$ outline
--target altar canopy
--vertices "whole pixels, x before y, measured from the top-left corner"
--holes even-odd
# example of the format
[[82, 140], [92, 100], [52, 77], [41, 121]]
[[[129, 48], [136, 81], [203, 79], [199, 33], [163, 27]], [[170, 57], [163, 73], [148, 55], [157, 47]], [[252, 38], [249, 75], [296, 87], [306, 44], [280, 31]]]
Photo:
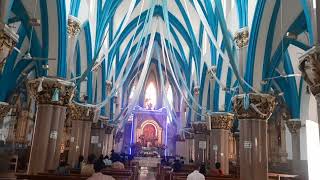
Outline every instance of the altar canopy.
[[266, 179], [269, 171], [282, 168], [302, 177], [317, 177], [317, 164], [320, 160], [319, 132], [319, 107], [320, 82], [319, 49], [320, 35], [319, 28], [320, 6], [319, 0], [41, 0], [0, 0], [0, 145], [12, 147], [12, 154], [27, 161], [21, 167], [30, 173], [42, 172], [56, 168], [60, 158], [75, 166], [79, 154], [87, 157], [90, 153], [106, 155], [111, 151], [148, 158], [159, 161], [159, 156], [183, 156], [185, 160], [199, 164], [208, 162], [208, 166], [213, 167], [215, 162], [221, 162], [222, 169], [229, 172], [229, 164], [241, 172], [240, 180]]

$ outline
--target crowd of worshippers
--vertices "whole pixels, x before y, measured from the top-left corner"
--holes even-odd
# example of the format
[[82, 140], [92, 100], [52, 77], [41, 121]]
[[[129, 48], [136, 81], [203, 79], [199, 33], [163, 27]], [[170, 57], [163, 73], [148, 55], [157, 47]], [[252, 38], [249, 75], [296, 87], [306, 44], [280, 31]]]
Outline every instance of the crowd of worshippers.
[[[220, 162], [216, 162], [215, 164], [215, 168], [210, 168], [209, 164], [205, 164], [203, 163], [199, 165], [201, 166], [194, 166], [197, 167], [193, 172], [189, 174], [187, 180], [191, 180], [195, 179], [200, 180], [204, 180], [206, 175], [221, 176], [225, 175], [221, 169], [221, 164]], [[187, 163], [183, 157], [176, 157], [172, 162], [172, 159], [169, 159], [164, 157], [163, 159], [162, 157], [161, 164], [163, 166], [169, 166], [171, 167], [173, 172], [181, 172], [182, 168], [183, 170], [183, 165]], [[191, 160], [186, 164], [194, 164], [193, 160]]]
[[105, 175], [101, 173], [101, 170], [108, 167], [114, 169], [125, 169], [124, 163], [126, 163], [131, 160], [130, 157], [126, 159], [125, 157], [117, 153], [112, 150], [111, 152], [111, 156], [106, 155], [106, 156], [101, 155], [97, 158], [94, 154], [90, 154], [87, 158], [86, 161], [84, 157], [80, 155], [78, 161], [75, 166], [76, 167], [70, 167], [65, 161], [61, 161], [58, 167], [57, 166], [56, 174], [59, 175], [70, 175], [70, 172], [71, 168], [76, 170], [80, 170], [81, 175], [90, 177], [89, 180], [100, 179], [98, 178], [104, 179], [108, 179], [113, 180], [112, 176]]

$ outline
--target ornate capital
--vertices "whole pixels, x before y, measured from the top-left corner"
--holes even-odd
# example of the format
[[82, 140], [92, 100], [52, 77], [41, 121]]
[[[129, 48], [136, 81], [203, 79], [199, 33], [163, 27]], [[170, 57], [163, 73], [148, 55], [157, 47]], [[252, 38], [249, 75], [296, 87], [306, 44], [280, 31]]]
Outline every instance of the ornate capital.
[[19, 36], [10, 29], [7, 24], [1, 24], [0, 22], [0, 73], [1, 73], [6, 62], [7, 57], [9, 56], [15, 46], [18, 41]]
[[74, 95], [74, 91], [75, 87], [74, 83], [55, 78], [51, 78], [44, 77], [33, 80], [30, 80], [27, 84], [27, 88], [30, 95], [40, 104], [48, 104], [65, 106], [69, 105], [70, 102]]
[[108, 123], [105, 127], [105, 134], [111, 134], [114, 128], [115, 127], [109, 124]]
[[73, 103], [69, 105], [67, 111], [67, 118], [70, 119], [74, 121], [88, 121], [92, 122], [95, 118], [96, 115], [95, 110], [96, 112], [95, 108], [82, 105], [74, 103]]
[[183, 131], [185, 139], [193, 139], [194, 137], [194, 135], [191, 131], [193, 130], [190, 128], [184, 128], [184, 131]]
[[301, 121], [293, 120], [290, 120], [286, 121], [286, 124], [289, 130], [292, 134], [294, 134], [298, 133], [301, 127]]
[[231, 129], [234, 117], [234, 115], [230, 113], [223, 113], [217, 112], [219, 113], [215, 113], [209, 114], [209, 129], [224, 129], [229, 130]]
[[200, 87], [199, 86], [195, 86], [194, 89], [194, 95], [198, 96], [200, 91]]
[[0, 102], [0, 121], [2, 121], [5, 116], [9, 113], [10, 109], [10, 105], [8, 103], [4, 102]]
[[309, 50], [303, 55], [299, 58], [300, 64], [299, 63], [299, 68], [302, 73], [302, 75], [304, 79], [307, 83], [308, 84], [313, 95], [317, 96], [320, 92], [320, 46], [315, 46]]
[[71, 37], [75, 37], [80, 33], [81, 29], [81, 24], [78, 18], [77, 18], [73, 16], [69, 15], [68, 18], [67, 32], [70, 38]]
[[193, 132], [197, 134], [204, 134], [208, 133], [208, 129], [207, 124], [206, 122], [193, 122], [192, 124]]
[[236, 115], [238, 119], [262, 119], [267, 120], [270, 116], [272, 113], [274, 109], [276, 104], [275, 97], [268, 94], [267, 94], [248, 93], [250, 94], [242, 94], [238, 95], [233, 98], [233, 107], [235, 114]]
[[185, 141], [185, 139], [183, 138], [184, 137], [179, 134], [178, 134], [176, 135], [175, 136], [175, 140], [178, 141]]
[[240, 29], [239, 31], [235, 33], [234, 38], [235, 43], [237, 44], [238, 48], [242, 48], [248, 45], [249, 39], [249, 32], [247, 27]]

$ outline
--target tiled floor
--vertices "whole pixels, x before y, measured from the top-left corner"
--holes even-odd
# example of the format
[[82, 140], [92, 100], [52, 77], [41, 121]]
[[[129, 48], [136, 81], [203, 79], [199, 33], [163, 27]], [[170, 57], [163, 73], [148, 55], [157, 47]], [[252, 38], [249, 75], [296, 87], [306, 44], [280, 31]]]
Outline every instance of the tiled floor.
[[139, 173], [139, 180], [156, 180], [156, 175], [155, 171], [150, 168], [146, 167], [141, 167]]

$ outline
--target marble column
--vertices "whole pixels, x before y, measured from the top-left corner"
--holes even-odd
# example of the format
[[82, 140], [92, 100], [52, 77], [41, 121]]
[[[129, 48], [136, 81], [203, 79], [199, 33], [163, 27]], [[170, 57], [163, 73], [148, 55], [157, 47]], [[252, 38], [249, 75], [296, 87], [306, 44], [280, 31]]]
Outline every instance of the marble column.
[[111, 124], [106, 124], [105, 129], [105, 135], [103, 146], [103, 151], [102, 153], [105, 157], [105, 155], [109, 155], [110, 154], [112, 149], [113, 149], [113, 134], [114, 126], [110, 125]]
[[221, 168], [224, 173], [225, 174], [229, 174], [229, 133], [232, 126], [233, 119], [234, 115], [229, 113], [222, 112], [222, 113], [218, 112], [220, 113], [215, 113], [209, 114], [208, 122], [209, 121], [210, 138], [208, 150], [210, 151], [210, 165], [213, 169], [216, 162], [220, 162], [221, 164]]
[[194, 158], [195, 163], [199, 164], [204, 163], [208, 160], [208, 155], [209, 137], [209, 132], [207, 126], [207, 122], [202, 122], [198, 121], [200, 122], [194, 122], [192, 123], [192, 127], [194, 134]]
[[72, 123], [70, 143], [70, 150], [68, 156], [68, 163], [73, 167], [78, 161], [79, 156], [82, 155], [85, 159], [88, 157], [91, 131], [91, 127], [95, 114], [95, 109], [87, 106], [74, 103], [68, 107], [68, 118], [70, 118]]
[[188, 155], [188, 149], [187, 144], [185, 138], [184, 138], [180, 135], [176, 135], [176, 139], [175, 137], [176, 143], [176, 150], [175, 154], [178, 156], [181, 156], [185, 158], [183, 159], [186, 159]]
[[194, 134], [189, 132], [192, 130], [189, 128], [184, 128], [184, 135], [186, 147], [186, 157], [185, 157], [187, 162], [191, 162], [189, 161], [192, 160], [194, 161], [195, 157], [194, 159]]
[[98, 122], [99, 123], [93, 123], [91, 129], [91, 137], [89, 149], [89, 154], [95, 154], [97, 157], [101, 155], [102, 153], [103, 145], [105, 138], [105, 130], [103, 126]]
[[6, 60], [9, 55], [10, 55], [13, 49], [18, 41], [19, 37], [9, 26], [0, 22], [0, 74], [1, 74], [6, 63]]
[[235, 154], [236, 158], [236, 166], [239, 166], [240, 164], [240, 151], [239, 149], [240, 145], [239, 147], [240, 143], [239, 145], [240, 141], [240, 133], [238, 132], [237, 132], [233, 133], [233, 134], [235, 141], [235, 150], [236, 156]]
[[[318, 124], [320, 124], [320, 46], [317, 45], [308, 50], [306, 53], [299, 58], [300, 64], [299, 63], [299, 68], [301, 72], [304, 79], [308, 85], [311, 92], [315, 97], [317, 102], [318, 116]], [[320, 127], [319, 129], [319, 136], [320, 134]]]
[[286, 143], [286, 123], [288, 119], [287, 120], [288, 116], [288, 112], [283, 112], [281, 116], [280, 129], [281, 133], [280, 131], [280, 138], [281, 142], [280, 147], [280, 153], [279, 151], [280, 157], [280, 161], [281, 163], [285, 163], [287, 162], [288, 152], [287, 154]]
[[[235, 44], [236, 44], [238, 48], [237, 49], [239, 59], [238, 60], [238, 65], [239, 75], [242, 77], [244, 77], [245, 68], [246, 64], [247, 55], [247, 51], [249, 39], [249, 34], [248, 27], [245, 27], [240, 29], [235, 33], [234, 38]], [[241, 94], [243, 90], [240, 87], [240, 92]]]
[[23, 110], [18, 113], [18, 117], [16, 130], [15, 137], [17, 143], [19, 143], [24, 144], [26, 141], [27, 129], [29, 121], [28, 122], [29, 116], [29, 112], [27, 110]]
[[44, 172], [48, 170], [55, 170], [59, 163], [60, 153], [60, 146], [62, 142], [62, 138], [67, 106], [70, 102], [74, 94], [74, 84], [60, 79], [42, 77], [28, 82], [27, 87], [29, 93], [32, 97], [36, 99], [37, 103], [37, 108], [34, 132], [28, 169], [28, 174], [35, 174], [40, 172]]
[[291, 134], [292, 144], [292, 167], [293, 173], [299, 173], [300, 166], [299, 165], [300, 159], [301, 161], [300, 154], [300, 135], [301, 121], [297, 120], [288, 120], [286, 123], [289, 130]]
[[275, 105], [275, 99], [272, 95], [264, 94], [248, 93], [250, 94], [241, 94], [234, 97], [233, 102], [233, 106], [235, 114], [240, 121], [240, 180], [268, 180], [268, 164], [267, 141], [267, 121], [274, 109]]
[[68, 77], [70, 77], [72, 73], [73, 74], [75, 75], [76, 73], [76, 64], [74, 58], [74, 54], [78, 36], [81, 30], [81, 23], [79, 19], [78, 18], [71, 15], [69, 15], [68, 18], [67, 30], [68, 36], [68, 42], [67, 55], [68, 65], [67, 63], [68, 73], [69, 71]]

